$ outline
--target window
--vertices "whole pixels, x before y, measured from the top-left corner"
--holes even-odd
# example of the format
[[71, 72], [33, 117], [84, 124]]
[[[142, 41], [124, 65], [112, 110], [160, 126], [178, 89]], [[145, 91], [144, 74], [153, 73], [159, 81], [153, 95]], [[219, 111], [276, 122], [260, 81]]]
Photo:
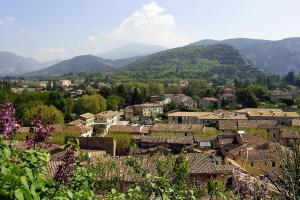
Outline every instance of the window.
[[254, 167], [254, 163], [252, 161], [251, 163], [251, 167]]
[[274, 161], [272, 161], [272, 167], [276, 167], [276, 162]]

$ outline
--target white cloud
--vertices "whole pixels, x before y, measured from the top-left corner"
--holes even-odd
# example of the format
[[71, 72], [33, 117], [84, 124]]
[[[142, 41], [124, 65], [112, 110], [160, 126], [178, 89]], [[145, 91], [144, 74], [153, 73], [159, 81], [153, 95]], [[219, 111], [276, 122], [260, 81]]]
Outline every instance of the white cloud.
[[94, 35], [90, 35], [89, 37], [88, 35], [88, 41], [91, 43], [95, 43], [97, 40], [95, 36]]
[[150, 3], [145, 5], [141, 9], [137, 10], [131, 14], [128, 18], [124, 19], [121, 23], [115, 30], [110, 33], [107, 33], [105, 39], [119, 45], [131, 42], [137, 42], [151, 44], [159, 45], [167, 47], [174, 47], [184, 45], [191, 41], [189, 39], [186, 35], [179, 33], [176, 29], [176, 23], [174, 18], [172, 14], [166, 12], [164, 8], [160, 6], [154, 1]]
[[14, 17], [2, 17], [4, 18], [0, 18], [0, 24], [3, 24], [12, 23], [16, 20], [15, 19]]
[[45, 48], [42, 48], [40, 49], [36, 52], [34, 57], [39, 60], [44, 61], [56, 59], [64, 59], [66, 57], [66, 53], [65, 49], [61, 48], [58, 48], [49, 47]]

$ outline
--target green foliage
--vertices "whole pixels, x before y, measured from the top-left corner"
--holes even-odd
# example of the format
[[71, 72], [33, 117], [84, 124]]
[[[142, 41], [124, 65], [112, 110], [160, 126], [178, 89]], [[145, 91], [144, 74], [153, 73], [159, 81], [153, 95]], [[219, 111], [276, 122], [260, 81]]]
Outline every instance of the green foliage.
[[110, 132], [106, 135], [109, 137], [113, 137], [116, 141], [117, 145], [117, 147], [122, 148], [130, 148], [132, 146], [133, 142], [133, 138], [130, 134], [126, 133], [118, 132], [119, 133], [115, 132]]
[[115, 72], [112, 76], [116, 79], [138, 80], [142, 81], [151, 80], [168, 80], [181, 78], [183, 79], [204, 77], [213, 80], [225, 80], [223, 79], [238, 77], [246, 79], [256, 79], [257, 74], [262, 74], [257, 68], [247, 64], [237, 50], [230, 46], [226, 45], [212, 45], [210, 46], [187, 46], [168, 50], [147, 56], [134, 63], [120, 69]]
[[53, 121], [54, 124], [63, 124], [64, 122], [63, 114], [55, 107], [51, 105], [50, 106], [44, 105], [36, 105], [38, 106], [34, 106], [27, 110], [25, 112], [23, 116], [23, 121], [25, 125], [30, 125], [31, 120], [33, 119], [35, 115], [37, 115], [39, 111], [41, 112], [41, 116], [43, 121]]
[[244, 106], [245, 107], [252, 108], [256, 108], [257, 106], [257, 102], [255, 94], [251, 90], [247, 89], [242, 89], [237, 92], [237, 96], [239, 100]]
[[107, 97], [106, 102], [107, 106], [107, 110], [111, 110], [116, 111], [120, 110], [125, 104], [125, 99], [123, 97], [115, 95], [111, 95]]
[[82, 96], [84, 97], [79, 98], [75, 101], [74, 110], [75, 113], [79, 115], [87, 112], [94, 113], [98, 113], [103, 111], [106, 110], [106, 101], [101, 95], [97, 94], [89, 96], [87, 95]]
[[82, 165], [86, 160], [87, 156], [81, 156], [75, 164], [75, 173], [73, 174], [71, 184], [67, 186], [59, 185], [47, 176], [47, 171], [46, 167], [49, 161], [49, 153], [41, 151], [32, 150], [20, 150], [13, 147], [13, 145], [8, 146], [4, 144], [2, 138], [0, 138], [0, 158], [1, 162], [0, 167], [0, 199], [9, 199], [28, 200], [32, 199], [36, 200], [41, 199], [47, 200], [54, 199], [76, 199], [93, 200], [98, 199], [93, 191], [96, 178], [91, 168], [92, 167]]

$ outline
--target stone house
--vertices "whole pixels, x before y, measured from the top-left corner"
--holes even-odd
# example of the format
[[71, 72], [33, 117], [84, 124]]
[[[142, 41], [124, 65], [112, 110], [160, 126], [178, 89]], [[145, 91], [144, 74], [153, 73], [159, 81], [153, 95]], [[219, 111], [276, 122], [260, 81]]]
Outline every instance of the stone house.
[[200, 107], [204, 109], [216, 109], [220, 108], [221, 104], [219, 100], [213, 97], [205, 97], [201, 99], [200, 103]]
[[242, 114], [246, 114], [247, 118], [250, 120], [276, 120], [278, 125], [282, 125], [291, 126], [294, 119], [299, 119], [299, 114], [295, 112], [285, 112], [280, 109], [274, 109], [256, 108], [245, 108], [247, 109], [238, 110], [237, 113]]
[[86, 113], [81, 115], [80, 114], [79, 118], [84, 126], [89, 127], [93, 127], [95, 120], [95, 115], [91, 113]]

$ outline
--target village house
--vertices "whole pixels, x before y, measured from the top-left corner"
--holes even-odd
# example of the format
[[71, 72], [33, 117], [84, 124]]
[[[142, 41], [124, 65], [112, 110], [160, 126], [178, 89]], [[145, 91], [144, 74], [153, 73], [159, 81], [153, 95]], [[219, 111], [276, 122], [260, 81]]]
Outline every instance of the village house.
[[42, 88], [47, 88], [47, 87], [49, 83], [49, 81], [39, 81], [39, 86]]
[[156, 124], [152, 126], [151, 125], [150, 132], [151, 134], [160, 133], [173, 133], [179, 136], [181, 135], [185, 136], [192, 135], [198, 132], [203, 131], [203, 127], [202, 125], [190, 124]]
[[95, 118], [95, 115], [91, 113], [86, 113], [81, 115], [80, 114], [79, 118], [84, 126], [89, 127], [93, 127]]
[[144, 135], [149, 134], [150, 130], [150, 126], [146, 126], [140, 125], [134, 124], [136, 125], [111, 125], [109, 129], [108, 130], [109, 133], [125, 133], [133, 135]]
[[68, 87], [72, 84], [71, 80], [58, 80], [60, 81], [56, 81], [56, 85], [60, 87]]
[[260, 146], [258, 146], [254, 148], [248, 148], [239, 151], [237, 157], [236, 155], [235, 161], [240, 165], [242, 169], [246, 170], [249, 175], [254, 176], [258, 176], [265, 175], [266, 171], [275, 170], [279, 170], [281, 165], [281, 162], [279, 156], [275, 153], [277, 152], [276, 148], [281, 148], [276, 145], [277, 144], [271, 143], [267, 143]]
[[150, 117], [152, 116], [155, 117], [160, 114], [163, 114], [163, 106], [159, 104], [153, 103], [146, 103], [142, 104], [136, 105], [126, 107], [124, 110], [124, 114], [125, 120], [132, 121], [135, 116], [138, 116], [139, 118]]
[[188, 80], [180, 80], [179, 83], [180, 86], [183, 87], [187, 87], [189, 83]]
[[275, 152], [278, 152], [279, 148], [283, 148], [279, 144], [270, 142], [259, 136], [255, 135], [247, 134], [243, 132], [239, 131], [235, 136], [231, 143], [221, 146], [221, 151], [223, 155], [229, 161], [236, 166], [241, 168], [245, 171], [250, 175], [255, 176], [260, 176], [265, 174], [266, 170], [278, 170], [280, 167], [280, 160], [278, 156]]
[[221, 110], [217, 110], [213, 112], [176, 112], [168, 114], [168, 119], [169, 123], [186, 124], [199, 124], [210, 127], [218, 127], [219, 125], [219, 121], [222, 120], [232, 121], [245, 120], [247, 119], [246, 115], [242, 114], [237, 114], [232, 112]]
[[268, 129], [268, 140], [274, 142], [276, 142], [284, 146], [291, 147], [292, 147], [296, 144], [297, 144], [300, 139], [299, 134], [296, 132], [294, 132], [282, 129], [278, 127], [274, 128]]
[[270, 96], [270, 100], [275, 103], [281, 102], [283, 100], [292, 100], [293, 98], [293, 93], [289, 91], [285, 90], [284, 90], [277, 89], [272, 91]]
[[245, 108], [247, 109], [238, 110], [237, 113], [242, 114], [246, 114], [247, 118], [250, 120], [274, 120], [278, 122], [277, 124], [280, 125], [292, 126], [292, 120], [297, 119], [299, 119], [299, 114], [295, 112], [285, 112], [280, 109], [275, 109], [255, 108]]
[[117, 111], [113, 111], [109, 110], [110, 111], [106, 111], [96, 114], [95, 116], [94, 125], [102, 125], [105, 127], [103, 128], [109, 129], [110, 126], [116, 124], [118, 121], [118, 116]]
[[194, 101], [191, 97], [187, 96], [184, 94], [164, 94], [162, 97], [163, 101], [165, 99], [169, 99], [170, 102], [173, 102], [178, 105], [183, 105], [186, 109], [190, 109], [191, 110], [197, 107], [197, 102]]
[[223, 94], [220, 95], [219, 98], [221, 101], [228, 103], [235, 103], [237, 99], [236, 95], [235, 94], [235, 90], [231, 88], [226, 88], [223, 90]]
[[205, 97], [201, 99], [200, 103], [200, 107], [204, 109], [216, 109], [220, 108], [221, 105], [219, 100], [213, 97]]

